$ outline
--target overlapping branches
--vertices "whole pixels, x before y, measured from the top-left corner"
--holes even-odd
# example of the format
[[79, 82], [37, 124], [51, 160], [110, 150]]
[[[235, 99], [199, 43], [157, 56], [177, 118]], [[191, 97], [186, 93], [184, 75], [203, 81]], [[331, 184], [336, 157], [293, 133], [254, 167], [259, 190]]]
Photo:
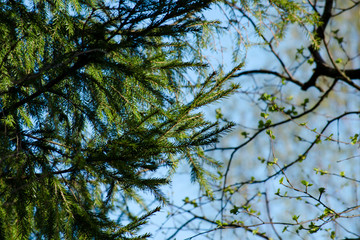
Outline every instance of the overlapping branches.
[[[175, 207], [170, 219], [184, 218], [190, 221], [178, 226], [183, 231], [195, 231], [190, 240], [199, 237], [207, 237], [211, 239], [247, 238], [252, 239], [288, 239], [303, 238], [313, 234], [316, 239], [359, 238], [360, 232], [356, 223], [360, 216], [357, 190], [359, 182], [357, 171], [359, 164], [358, 160], [359, 128], [359, 64], [358, 42], [359, 24], [349, 24], [359, 12], [360, 1], [280, 1], [225, 1], [220, 7], [222, 13], [226, 14], [224, 28], [231, 29], [239, 41], [234, 48], [248, 50], [255, 45], [265, 49], [265, 51], [255, 51], [258, 56], [247, 56], [250, 60], [264, 58], [265, 64], [243, 70], [233, 75], [246, 89], [237, 93], [232, 102], [239, 101], [239, 105], [232, 108], [223, 105], [217, 111], [218, 120], [226, 121], [236, 115], [247, 120], [237, 120], [239, 129], [229, 136], [222, 144], [206, 149], [206, 154], [226, 160], [225, 168], [218, 184], [214, 184], [214, 199], [208, 199], [203, 196], [188, 199], [182, 207]], [[176, 229], [174, 237], [182, 231]], [[347, 20], [348, 28], [342, 28]], [[253, 40], [245, 36], [255, 36]], [[245, 107], [244, 102], [250, 105]]]

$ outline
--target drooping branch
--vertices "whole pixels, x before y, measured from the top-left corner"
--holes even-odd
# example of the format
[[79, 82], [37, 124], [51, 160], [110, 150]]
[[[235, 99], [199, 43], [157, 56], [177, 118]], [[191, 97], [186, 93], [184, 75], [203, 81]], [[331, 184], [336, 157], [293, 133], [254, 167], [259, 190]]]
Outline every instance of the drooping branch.
[[[23, 99], [22, 99], [8, 107], [3, 109], [0, 113], [1, 118], [5, 117], [6, 116], [13, 110], [28, 103], [42, 94], [48, 91], [53, 87], [58, 84], [67, 77], [74, 73], [89, 63], [90, 59], [88, 57], [84, 56], [79, 56], [78, 60], [75, 63], [72, 67], [63, 70], [62, 73], [52, 80], [50, 81], [35, 92], [27, 97]], [[42, 76], [38, 76], [36, 77], [40, 77]]]

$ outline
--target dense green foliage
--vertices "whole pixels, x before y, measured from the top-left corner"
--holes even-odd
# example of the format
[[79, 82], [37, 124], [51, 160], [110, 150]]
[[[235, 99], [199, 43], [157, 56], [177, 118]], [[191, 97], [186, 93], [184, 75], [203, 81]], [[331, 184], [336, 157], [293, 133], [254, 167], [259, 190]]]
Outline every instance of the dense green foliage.
[[[146, 238], [146, 235], [136, 237], [136, 230], [150, 213], [142, 217], [132, 216], [126, 209], [126, 199], [134, 199], [141, 204], [141, 192], [149, 191], [160, 201], [166, 201], [158, 187], [169, 182], [168, 174], [174, 170], [179, 160], [189, 161], [194, 181], [198, 180], [205, 189], [206, 172], [200, 166], [204, 163], [219, 164], [203, 157], [201, 146], [212, 143], [232, 125], [228, 123], [222, 127], [205, 121], [200, 113], [192, 111], [217, 100], [233, 91], [236, 87], [222, 88], [229, 76], [219, 77], [215, 74], [204, 78], [198, 86], [192, 86], [194, 95], [185, 97], [184, 87], [189, 83], [182, 77], [187, 68], [199, 69], [205, 66], [186, 43], [202, 32], [209, 23], [203, 20], [199, 13], [210, 5], [213, 0], [152, 0], [114, 1], [68, 0], [59, 1], [45, 0], [19, 1], [0, 1], [0, 94], [0, 239], [109, 239]], [[159, 168], [167, 170], [154, 174]], [[116, 216], [109, 219], [110, 213]]]
[[[150, 225], [156, 239], [188, 238], [231, 239], [360, 239], [359, 155], [360, 23], [357, 18], [360, 10], [360, 1], [348, 0], [127, 0], [0, 0], [0, 166], [0, 239], [145, 239], [150, 236], [141, 230], [162, 203], [168, 220]], [[201, 190], [195, 196], [194, 185], [186, 189], [183, 177], [180, 184], [188, 191], [180, 192], [174, 182], [174, 200], [163, 194], [181, 162], [190, 169], [191, 178]], [[214, 108], [211, 104], [231, 93], [231, 97]], [[216, 143], [235, 123], [234, 131]], [[239, 91], [231, 82], [238, 82], [242, 87]], [[203, 117], [202, 112], [207, 110], [208, 116]]]

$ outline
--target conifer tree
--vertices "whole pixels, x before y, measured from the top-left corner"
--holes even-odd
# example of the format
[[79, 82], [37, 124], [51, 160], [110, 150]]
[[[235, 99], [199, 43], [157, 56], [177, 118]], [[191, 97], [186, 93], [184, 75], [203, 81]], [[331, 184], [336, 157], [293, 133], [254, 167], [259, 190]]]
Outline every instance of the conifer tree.
[[[191, 167], [193, 180], [198, 180], [206, 190], [206, 172], [201, 166], [202, 161], [212, 164], [218, 164], [202, 157], [201, 146], [213, 143], [221, 133], [230, 128], [231, 124], [220, 127], [215, 123], [206, 122], [195, 109], [215, 101], [232, 92], [237, 86], [223, 87], [230, 75], [222, 77], [212, 74], [195, 87], [192, 95], [185, 98], [183, 73], [190, 68], [203, 68], [204, 64], [197, 60], [186, 43], [186, 39], [195, 39], [194, 34], [201, 34], [202, 28], [208, 24], [201, 17], [200, 12], [215, 0], [129, 0], [125, 1], [79, 0], [31, 0], [27, 1], [9, 0], [0, 2], [0, 37], [2, 45], [0, 54], [0, 239], [145, 239], [147, 235], [137, 236], [136, 231], [156, 209], [143, 216], [133, 216], [127, 211], [123, 200], [131, 198], [141, 202], [141, 192], [150, 192], [160, 201], [164, 202], [165, 198], [159, 187], [169, 182], [168, 174], [163, 176], [151, 174], [164, 166], [170, 173], [180, 160], [187, 161]], [[131, 218], [110, 218], [109, 213], [128, 216]], [[194, 57], [189, 61], [185, 60], [184, 55]]]

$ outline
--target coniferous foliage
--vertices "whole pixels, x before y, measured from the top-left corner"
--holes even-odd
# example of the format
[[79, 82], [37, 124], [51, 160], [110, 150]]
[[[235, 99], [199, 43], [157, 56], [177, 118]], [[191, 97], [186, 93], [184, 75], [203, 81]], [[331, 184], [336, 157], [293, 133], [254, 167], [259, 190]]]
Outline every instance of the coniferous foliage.
[[[150, 191], [159, 201], [166, 201], [158, 187], [169, 182], [168, 177], [154, 177], [152, 173], [162, 167], [172, 170], [181, 158], [190, 163], [193, 177], [205, 186], [206, 172], [200, 168], [200, 161], [210, 161], [202, 158], [200, 146], [215, 142], [218, 135], [227, 130], [231, 124], [221, 127], [203, 120], [201, 113], [193, 113], [193, 110], [217, 100], [233, 91], [237, 86], [226, 88], [222, 87], [230, 75], [221, 78], [214, 75], [204, 79], [190, 101], [184, 102], [182, 75], [187, 68], [200, 68], [204, 66], [200, 61], [185, 61], [181, 54], [191, 54], [185, 41], [193, 34], [199, 33], [206, 24], [199, 13], [210, 5], [214, 0], [147, 0], [121, 1], [64, 0], [60, 1], [44, 0], [20, 1], [0, 1], [0, 37], [2, 45], [0, 53], [0, 203], [0, 239], [144, 239], [148, 235], [136, 236], [136, 230], [156, 209], [143, 216], [135, 217], [126, 211], [125, 200], [130, 198], [141, 202], [141, 192]], [[121, 217], [116, 221], [108, 217], [110, 212], [128, 214], [130, 222], [127, 226]]]

